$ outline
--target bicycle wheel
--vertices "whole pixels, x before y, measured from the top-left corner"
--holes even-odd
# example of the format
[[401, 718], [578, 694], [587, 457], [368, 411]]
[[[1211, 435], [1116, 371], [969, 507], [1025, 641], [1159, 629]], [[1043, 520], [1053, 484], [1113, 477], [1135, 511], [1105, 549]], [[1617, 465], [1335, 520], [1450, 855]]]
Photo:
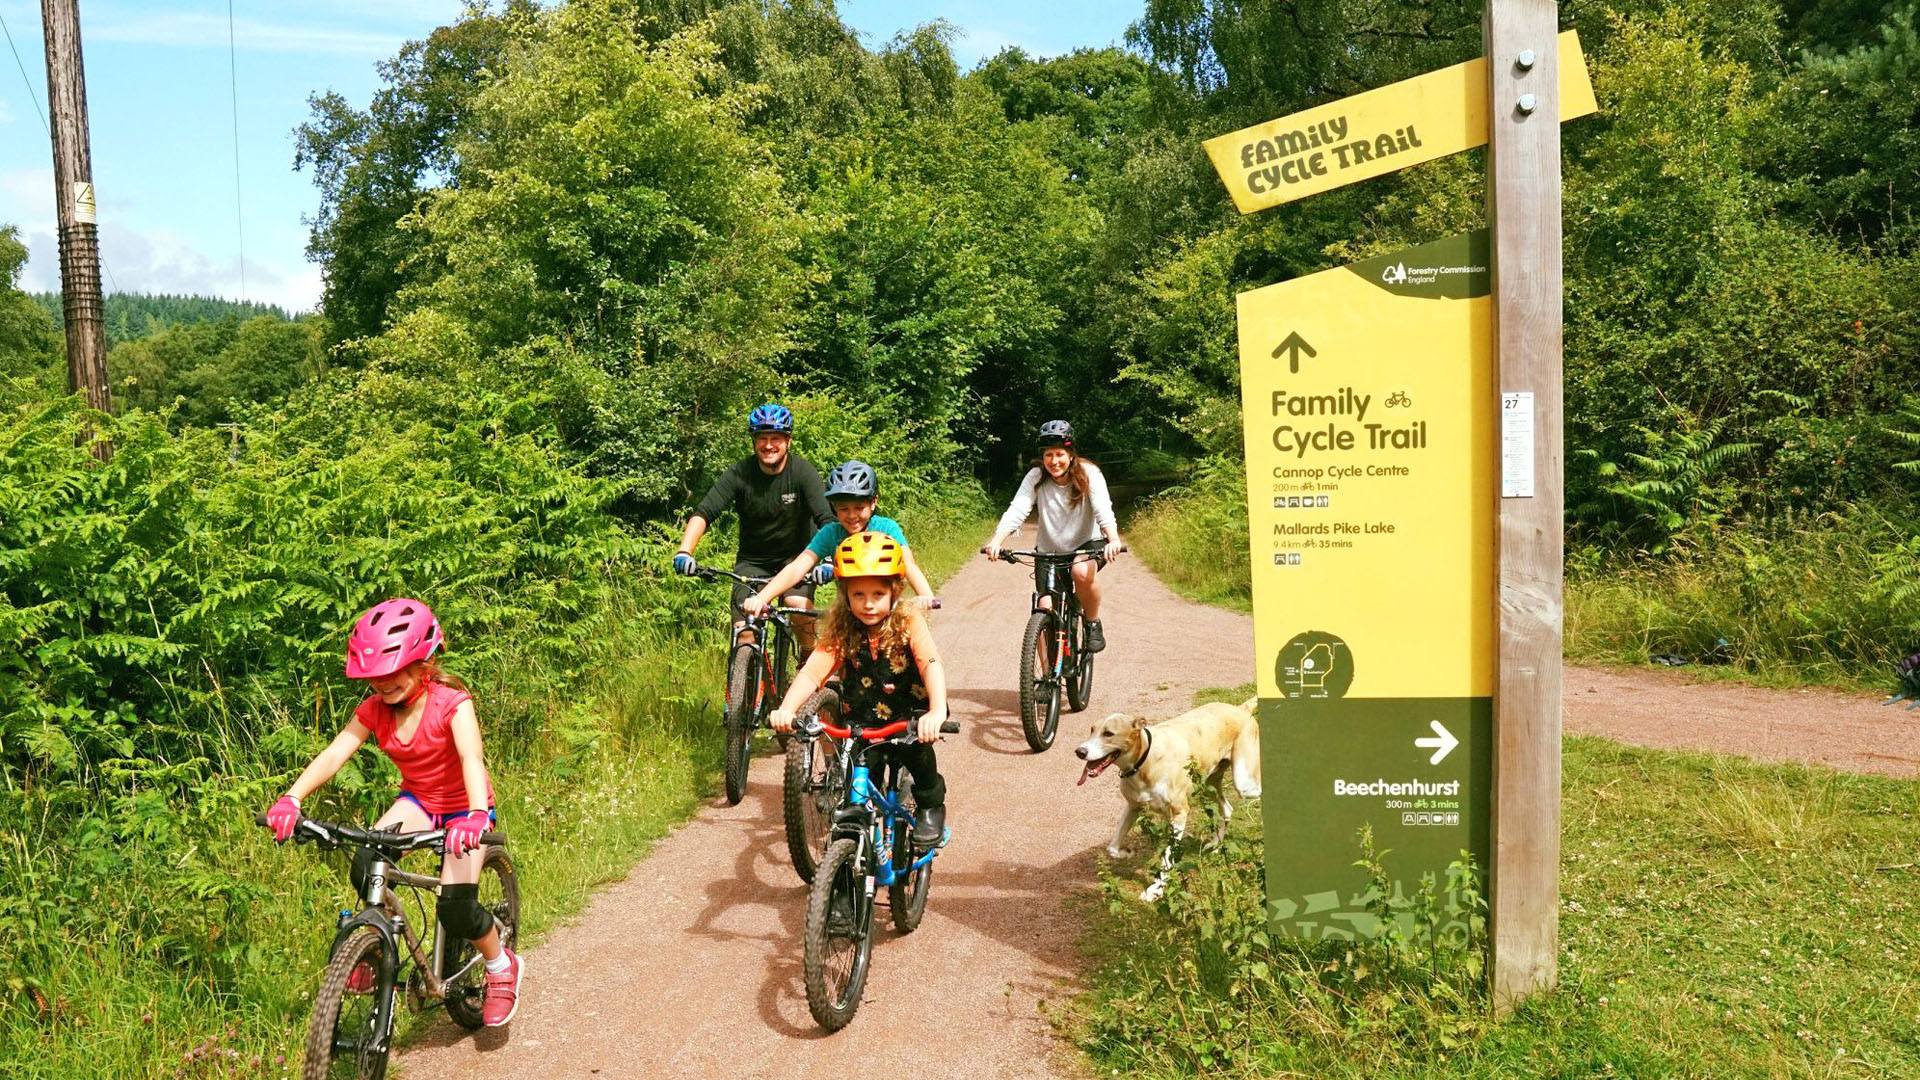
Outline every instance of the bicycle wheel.
[[[771, 667], [771, 679], [763, 688], [756, 714], [755, 727], [768, 727], [768, 717], [784, 698], [786, 691], [791, 687], [795, 673], [795, 645], [791, 636], [783, 630], [778, 640]], [[784, 753], [792, 741], [791, 733], [776, 734], [776, 742], [780, 751]]]
[[1023, 731], [1031, 750], [1036, 753], [1043, 752], [1052, 745], [1057, 729], [1060, 706], [1060, 685], [1053, 675], [1057, 646], [1053, 617], [1049, 612], [1037, 611], [1030, 616], [1023, 639], [1020, 676], [1020, 708]]
[[[385, 1075], [395, 999], [396, 961], [380, 932], [369, 926], [360, 926], [339, 944], [323, 975], [311, 1017], [302, 1076], [306, 1080], [380, 1080]], [[346, 986], [355, 968], [363, 963], [370, 964], [373, 975], [371, 991], [355, 992]]]
[[1081, 613], [1077, 600], [1072, 601], [1069, 640], [1073, 643], [1068, 662], [1067, 695], [1069, 710], [1076, 713], [1085, 710], [1090, 700], [1094, 681], [1093, 671], [1095, 654], [1086, 650], [1087, 624]]
[[740, 647], [734, 650], [728, 685], [728, 693], [724, 717], [726, 738], [723, 762], [726, 798], [729, 805], [737, 805], [744, 796], [750, 757], [751, 737], [758, 707], [760, 666], [754, 648]]
[[[793, 867], [803, 882], [812, 883], [818, 863], [827, 843], [832, 812], [846, 797], [846, 784], [840, 773], [838, 758], [823, 739], [794, 738], [787, 746], [783, 790], [783, 804], [786, 840]], [[836, 691], [823, 689], [811, 696], [796, 715], [797, 722], [814, 715], [836, 716], [840, 705]]]
[[[516, 945], [520, 906], [519, 890], [512, 859], [505, 847], [491, 846], [485, 851], [479, 885], [479, 902], [492, 913], [499, 928], [502, 945], [511, 949]], [[477, 963], [447, 985], [445, 999], [446, 1010], [451, 1018], [462, 1027], [475, 1031], [482, 1026], [485, 991], [484, 965]], [[469, 941], [443, 941], [441, 977], [450, 979], [473, 959], [475, 950]]]
[[860, 1003], [871, 955], [872, 911], [863, 894], [863, 881], [856, 865], [857, 839], [843, 838], [832, 842], [822, 860], [810, 891], [805, 924], [803, 968], [809, 1008], [814, 1019], [828, 1031], [838, 1031], [851, 1020]]
[[897, 932], [904, 935], [917, 929], [925, 910], [932, 872], [932, 858], [917, 869], [909, 870], [915, 857], [911, 835], [913, 827], [912, 818], [917, 807], [911, 791], [911, 776], [906, 770], [896, 770], [894, 785], [908, 819], [893, 822], [893, 847], [892, 858], [896, 876], [888, 887], [891, 916]]

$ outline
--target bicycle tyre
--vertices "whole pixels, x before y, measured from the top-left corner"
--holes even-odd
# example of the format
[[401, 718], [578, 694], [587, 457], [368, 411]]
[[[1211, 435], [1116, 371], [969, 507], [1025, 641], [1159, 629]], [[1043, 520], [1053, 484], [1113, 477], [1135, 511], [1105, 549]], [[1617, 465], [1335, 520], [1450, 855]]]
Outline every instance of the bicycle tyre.
[[1030, 749], [1037, 754], [1052, 746], [1057, 730], [1060, 702], [1059, 682], [1051, 680], [1056, 643], [1051, 612], [1037, 611], [1031, 615], [1024, 634], [1021, 657], [1019, 702], [1023, 732]]
[[[324, 973], [315, 1000], [306, 1043], [302, 1080], [382, 1080], [386, 1071], [396, 993], [395, 963], [384, 937], [372, 926], [360, 926], [347, 936], [336, 949]], [[371, 993], [353, 993], [346, 987], [353, 969], [363, 961], [373, 964], [374, 979]], [[359, 1039], [342, 1040], [343, 1023], [347, 1036], [359, 1035]]]
[[[783, 806], [786, 840], [793, 868], [803, 882], [811, 883], [830, 836], [831, 813], [845, 798], [845, 782], [839, 779], [837, 758], [829, 754], [823, 762], [819, 739], [794, 738], [787, 745], [783, 789]], [[839, 695], [829, 688], [814, 693], [796, 714], [796, 722], [823, 713], [838, 715]]]
[[[488, 846], [483, 857], [480, 886], [480, 901], [494, 916], [499, 928], [503, 947], [515, 948], [520, 911], [520, 894], [511, 856], [503, 846]], [[485, 993], [484, 967], [477, 966], [456, 985], [448, 985], [445, 997], [446, 1011], [456, 1024], [469, 1030], [482, 1028]], [[462, 969], [475, 950], [467, 941], [443, 942], [442, 978]]]
[[888, 887], [890, 913], [896, 931], [904, 936], [918, 927], [924, 914], [931, 882], [933, 859], [929, 860], [916, 870], [902, 872], [903, 868], [910, 867], [915, 856], [912, 840], [912, 818], [917, 807], [911, 792], [910, 774], [904, 769], [896, 771], [894, 785], [909, 819], [904, 823], [896, 821], [893, 826], [893, 845], [892, 860], [897, 874]]
[[1074, 644], [1071, 656], [1072, 672], [1067, 681], [1067, 691], [1068, 711], [1077, 713], [1085, 710], [1090, 701], [1094, 681], [1093, 670], [1096, 654], [1086, 651], [1087, 624], [1079, 609], [1076, 599], [1073, 603], [1072, 632], [1068, 635]]
[[725, 741], [723, 767], [726, 799], [729, 805], [737, 805], [744, 797], [751, 754], [751, 739], [757, 705], [759, 671], [754, 648], [742, 646], [734, 650], [730, 671], [724, 719]]
[[863, 881], [855, 865], [858, 840], [844, 837], [833, 842], [822, 859], [810, 891], [804, 933], [803, 972], [810, 1013], [826, 1031], [838, 1031], [849, 1023], [859, 1006], [870, 963], [872, 947], [872, 912], [863, 895]]

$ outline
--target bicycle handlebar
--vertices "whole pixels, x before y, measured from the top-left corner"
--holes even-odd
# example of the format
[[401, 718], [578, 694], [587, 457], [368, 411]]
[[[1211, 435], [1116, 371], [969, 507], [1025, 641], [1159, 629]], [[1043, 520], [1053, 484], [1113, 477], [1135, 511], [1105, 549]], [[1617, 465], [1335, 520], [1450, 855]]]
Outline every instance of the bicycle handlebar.
[[[888, 741], [905, 742], [918, 740], [902, 740], [895, 738], [916, 723], [902, 720], [881, 727], [859, 729], [859, 737], [870, 742]], [[840, 739], [851, 738], [854, 730], [852, 726], [844, 727], [830, 724], [815, 718], [812, 723], [803, 727], [801, 733], [810, 737], [823, 732]], [[943, 734], [958, 734], [961, 729], [958, 721], [949, 719], [942, 723], [939, 731]]]
[[731, 571], [715, 567], [703, 566], [696, 566], [692, 576], [708, 578], [719, 578], [723, 577], [752, 588], [764, 587], [771, 579], [744, 576]]
[[[302, 817], [296, 825], [292, 839], [298, 842], [314, 842], [335, 845], [345, 841], [403, 852], [431, 848], [444, 852], [445, 827], [417, 832], [397, 832], [371, 829]], [[488, 830], [481, 835], [481, 842], [486, 845], [503, 846], [507, 843], [506, 834]], [[255, 816], [256, 825], [267, 826], [267, 816], [263, 813]]]
[[[1017, 557], [1027, 557], [1037, 561], [1042, 559], [1069, 562], [1075, 562], [1091, 559], [1103, 563], [1107, 561], [1103, 551], [1083, 548], [1067, 552], [1042, 552], [1035, 550], [1016, 550], [1004, 549], [999, 552], [998, 558], [1002, 561], [1018, 565]], [[1123, 544], [1118, 548], [1118, 552], [1129, 552], [1130, 546]], [[982, 547], [979, 553], [988, 554], [988, 548]], [[1089, 541], [1089, 543], [1105, 543], [1101, 541]]]

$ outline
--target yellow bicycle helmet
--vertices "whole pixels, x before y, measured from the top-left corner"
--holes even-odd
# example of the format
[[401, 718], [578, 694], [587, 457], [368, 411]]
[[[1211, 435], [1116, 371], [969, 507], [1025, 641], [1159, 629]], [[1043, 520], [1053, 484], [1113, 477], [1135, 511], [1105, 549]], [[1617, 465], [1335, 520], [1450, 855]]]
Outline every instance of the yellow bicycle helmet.
[[891, 576], [904, 574], [904, 550], [900, 543], [887, 534], [875, 531], [865, 531], [848, 537], [836, 549], [833, 560], [835, 578], [867, 576]]

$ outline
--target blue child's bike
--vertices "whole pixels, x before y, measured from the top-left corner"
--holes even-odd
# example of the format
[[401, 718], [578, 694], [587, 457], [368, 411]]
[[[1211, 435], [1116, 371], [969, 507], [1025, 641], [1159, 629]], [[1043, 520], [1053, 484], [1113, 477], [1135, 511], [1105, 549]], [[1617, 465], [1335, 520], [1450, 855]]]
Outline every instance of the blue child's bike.
[[[833, 1032], [848, 1024], [859, 1007], [871, 957], [876, 891], [886, 887], [891, 916], [897, 931], [904, 934], [917, 928], [925, 909], [937, 847], [916, 853], [911, 838], [915, 812], [909, 772], [890, 760], [870, 769], [865, 757], [876, 747], [910, 744], [915, 738], [912, 721], [899, 721], [876, 727], [837, 727], [815, 716], [802, 717], [797, 734], [810, 741], [823, 733], [834, 737], [848, 783], [845, 801], [833, 812], [829, 843], [811, 882], [804, 932], [804, 977], [810, 1013], [823, 1028]], [[958, 733], [959, 722], [950, 720], [941, 725], [942, 734]]]

